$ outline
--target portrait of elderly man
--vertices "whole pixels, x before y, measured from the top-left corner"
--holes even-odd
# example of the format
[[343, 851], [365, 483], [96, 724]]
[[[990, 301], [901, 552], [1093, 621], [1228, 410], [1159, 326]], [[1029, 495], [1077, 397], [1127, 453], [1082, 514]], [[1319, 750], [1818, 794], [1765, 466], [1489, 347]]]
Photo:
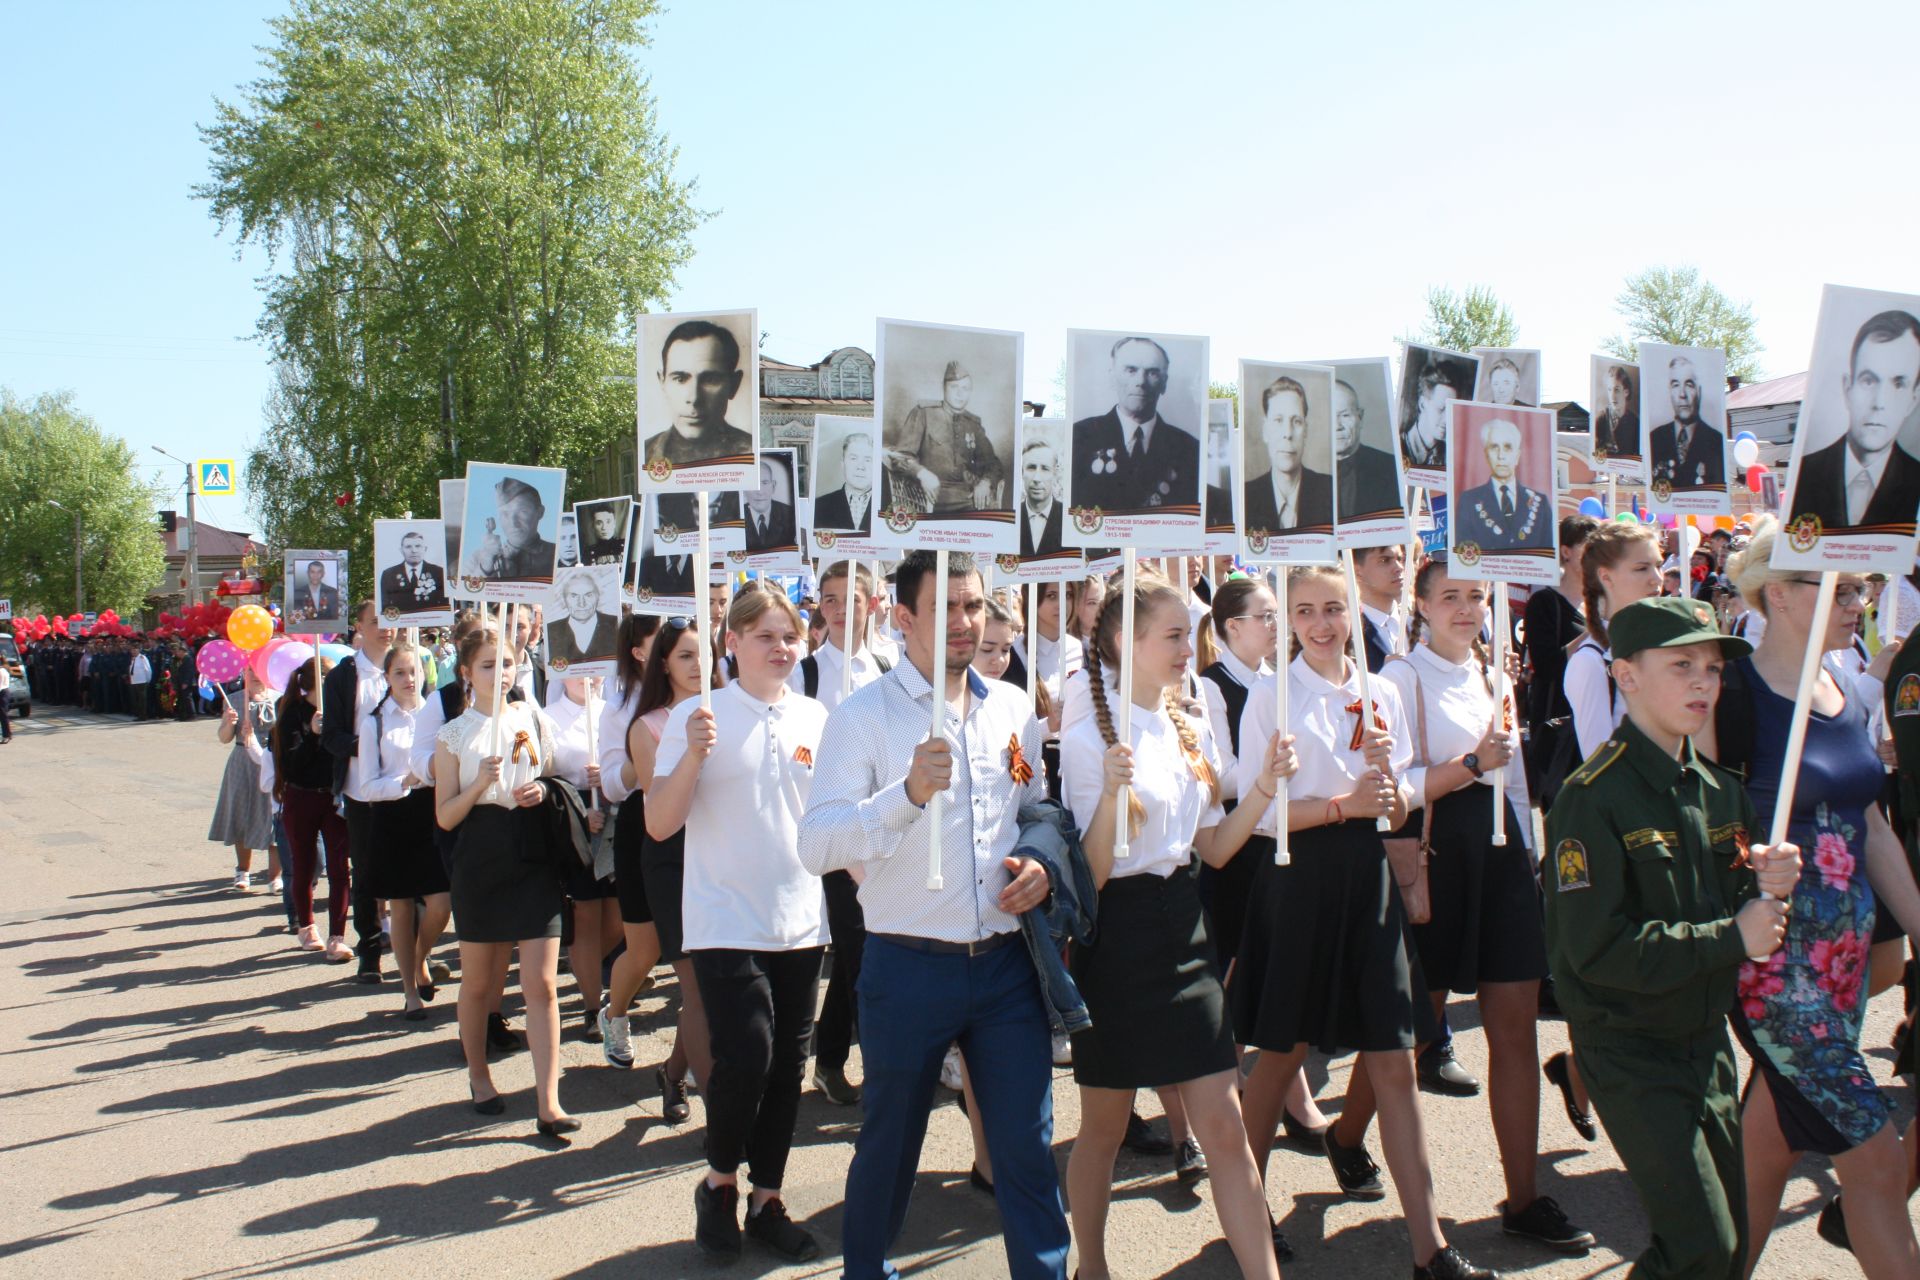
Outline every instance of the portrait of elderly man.
[[1487, 383], [1491, 402], [1500, 405], [1517, 405], [1523, 407], [1533, 407], [1529, 401], [1518, 399], [1522, 376], [1518, 365], [1511, 357], [1502, 355], [1496, 359], [1488, 372]]
[[486, 517], [482, 532], [468, 531], [469, 547], [465, 570], [468, 575], [498, 580], [546, 578], [554, 572], [558, 547], [541, 536], [539, 526], [545, 515], [545, 506], [536, 488], [521, 480], [507, 475], [494, 485], [496, 515]]
[[739, 341], [727, 327], [705, 320], [688, 320], [674, 326], [662, 344], [657, 375], [671, 420], [667, 428], [646, 437], [644, 465], [663, 460], [678, 467], [749, 457], [754, 453], [751, 433], [727, 422], [727, 413], [744, 382]]
[[791, 479], [781, 462], [771, 457], [762, 457], [758, 463], [759, 487], [745, 494], [746, 549], [750, 554], [797, 547], [797, 527], [793, 502], [780, 500], [781, 492], [792, 493]]
[[1920, 462], [1899, 443], [1900, 428], [1914, 412], [1920, 392], [1920, 321], [1904, 310], [1888, 310], [1872, 316], [1857, 330], [1841, 386], [1848, 417], [1846, 434], [1825, 447], [1807, 453], [1800, 462], [1792, 504], [1793, 519], [1809, 513], [1819, 518], [1824, 531], [1888, 525], [1913, 526], [1920, 503]]
[[1029, 439], [1023, 446], [1021, 460], [1021, 501], [1020, 505], [1021, 555], [1027, 557], [1050, 555], [1062, 551], [1063, 509], [1059, 499], [1059, 454], [1054, 444], [1045, 439]]
[[1201, 457], [1199, 436], [1192, 430], [1161, 418], [1158, 407], [1169, 386], [1170, 356], [1159, 342], [1143, 336], [1126, 336], [1115, 342], [1110, 350], [1109, 374], [1115, 403], [1105, 414], [1075, 421], [1072, 436], [1072, 496], [1076, 507], [1098, 507], [1107, 512], [1139, 512], [1165, 506], [1198, 507], [1200, 497]]
[[1334, 381], [1333, 435], [1335, 455], [1336, 512], [1343, 522], [1403, 509], [1404, 497], [1401, 493], [1395, 461], [1389, 453], [1362, 443], [1365, 410], [1355, 389], [1345, 380]]
[[1281, 376], [1268, 385], [1261, 394], [1261, 438], [1270, 469], [1249, 479], [1246, 485], [1246, 529], [1270, 533], [1331, 528], [1333, 517], [1333, 477], [1305, 467], [1305, 451], [1308, 439], [1309, 403], [1305, 387], [1291, 376]]
[[1518, 473], [1523, 451], [1523, 433], [1517, 422], [1498, 416], [1487, 421], [1481, 430], [1481, 444], [1491, 477], [1488, 482], [1461, 493], [1458, 510], [1454, 514], [1454, 544], [1475, 543], [1483, 553], [1551, 548], [1556, 516], [1547, 494], [1521, 484]]
[[342, 619], [339, 593], [335, 586], [326, 585], [327, 561], [311, 560], [306, 562], [302, 581], [295, 585], [289, 606], [294, 618], [315, 621], [338, 621]]
[[400, 541], [401, 563], [382, 570], [378, 585], [382, 608], [397, 608], [403, 612], [417, 612], [449, 608], [444, 567], [426, 562], [428, 540], [423, 533], [416, 530], [405, 532]]
[[[841, 440], [841, 486], [820, 496], [814, 503], [813, 528], [840, 533], [853, 533], [865, 537], [871, 535], [871, 517], [875, 506], [873, 484], [875, 461], [872, 433], [862, 431], [850, 431]], [[888, 509], [890, 492], [883, 473], [879, 510]]]
[[619, 615], [602, 611], [603, 594], [594, 572], [582, 568], [561, 575], [556, 586], [557, 615], [546, 627], [549, 661], [571, 664], [586, 661], [611, 660], [618, 653]]
[[1666, 372], [1666, 387], [1673, 418], [1653, 428], [1648, 438], [1653, 481], [1664, 481], [1676, 489], [1724, 486], [1726, 442], [1723, 432], [1705, 421], [1702, 415], [1704, 388], [1692, 358], [1684, 354], [1670, 358]]
[[940, 401], [916, 403], [900, 426], [887, 430], [886, 469], [902, 504], [937, 517], [993, 508], [999, 503], [999, 485], [1005, 478], [1005, 468], [989, 440], [981, 418], [967, 408], [973, 392], [973, 375], [957, 360], [949, 360], [944, 368]]
[[1636, 458], [1641, 454], [1641, 437], [1637, 394], [1632, 382], [1632, 370], [1623, 364], [1609, 364], [1603, 376], [1604, 408], [1595, 418], [1593, 428], [1595, 458], [1613, 457]]
[[1449, 405], [1462, 394], [1454, 371], [1445, 364], [1431, 363], [1419, 374], [1413, 399], [1399, 433], [1403, 460], [1407, 467], [1444, 470], [1446, 465], [1446, 439]]

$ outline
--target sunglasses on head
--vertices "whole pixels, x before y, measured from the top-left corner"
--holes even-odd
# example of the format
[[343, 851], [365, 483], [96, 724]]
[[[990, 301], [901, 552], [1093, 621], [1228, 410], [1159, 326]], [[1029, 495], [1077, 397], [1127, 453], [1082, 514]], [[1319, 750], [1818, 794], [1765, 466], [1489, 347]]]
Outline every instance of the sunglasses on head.
[[665, 619], [664, 625], [673, 631], [682, 631], [694, 625], [694, 619], [686, 616], [670, 616]]

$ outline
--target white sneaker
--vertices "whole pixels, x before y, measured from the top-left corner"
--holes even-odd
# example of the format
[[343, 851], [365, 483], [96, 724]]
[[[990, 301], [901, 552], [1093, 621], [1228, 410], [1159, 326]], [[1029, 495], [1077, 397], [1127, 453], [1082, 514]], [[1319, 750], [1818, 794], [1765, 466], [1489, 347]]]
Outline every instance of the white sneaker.
[[598, 1024], [602, 1039], [603, 1054], [609, 1065], [621, 1069], [630, 1069], [633, 1064], [630, 1023], [627, 1016], [613, 1016], [609, 1004], [603, 1003], [598, 1013]]
[[1054, 1065], [1063, 1067], [1072, 1065], [1072, 1049], [1070, 1036], [1056, 1034], [1052, 1038], [1052, 1061]]
[[961, 1054], [956, 1044], [950, 1046], [943, 1061], [940, 1072], [940, 1084], [958, 1093], [963, 1087]]
[[279, 897], [284, 894], [285, 886], [284, 878], [277, 876], [271, 880], [269, 888], [271, 892], [275, 897]]
[[251, 880], [250, 873], [242, 871], [235, 874], [232, 884], [232, 890], [237, 893], [249, 893], [251, 889]]

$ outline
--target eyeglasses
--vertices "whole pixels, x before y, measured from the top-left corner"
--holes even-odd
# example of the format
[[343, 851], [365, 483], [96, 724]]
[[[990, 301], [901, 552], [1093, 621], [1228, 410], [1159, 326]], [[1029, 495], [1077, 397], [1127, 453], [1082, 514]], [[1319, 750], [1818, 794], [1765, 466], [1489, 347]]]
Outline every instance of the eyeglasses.
[[1258, 620], [1268, 626], [1276, 625], [1278, 614], [1273, 609], [1257, 614], [1252, 613], [1235, 616], [1228, 621], [1248, 619]]
[[[1843, 583], [1835, 586], [1835, 603], [1842, 608], [1851, 607], [1861, 602], [1865, 596], [1866, 588], [1861, 584]], [[1820, 586], [1821, 579], [1793, 578], [1791, 582], [1802, 585]]]

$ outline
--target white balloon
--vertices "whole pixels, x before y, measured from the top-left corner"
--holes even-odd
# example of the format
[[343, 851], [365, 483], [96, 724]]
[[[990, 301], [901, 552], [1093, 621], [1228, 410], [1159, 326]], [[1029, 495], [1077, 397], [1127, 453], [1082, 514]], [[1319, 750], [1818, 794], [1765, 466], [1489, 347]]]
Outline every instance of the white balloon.
[[1733, 445], [1733, 454], [1740, 469], [1744, 471], [1757, 463], [1759, 455], [1758, 443], [1752, 439], [1736, 439]]

